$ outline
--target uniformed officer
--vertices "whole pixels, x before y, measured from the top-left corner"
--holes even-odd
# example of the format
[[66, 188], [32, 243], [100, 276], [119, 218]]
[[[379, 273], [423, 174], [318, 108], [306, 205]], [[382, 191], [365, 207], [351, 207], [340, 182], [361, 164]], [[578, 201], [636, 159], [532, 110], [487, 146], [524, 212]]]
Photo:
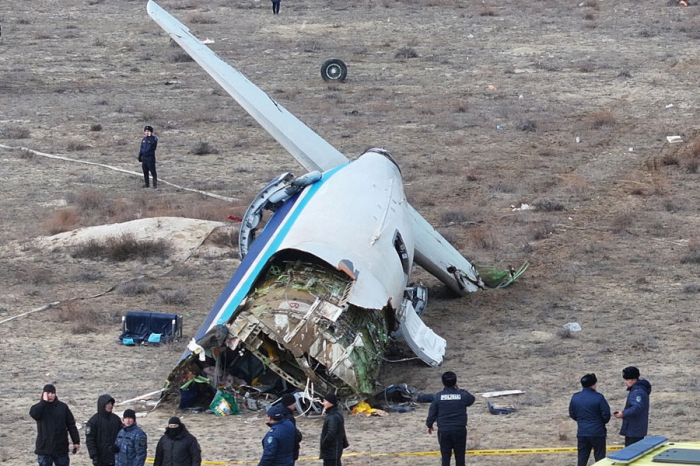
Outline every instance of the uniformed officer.
[[431, 404], [426, 422], [429, 434], [433, 434], [433, 425], [437, 420], [438, 428], [438, 438], [442, 459], [442, 466], [449, 466], [453, 451], [457, 466], [464, 466], [467, 435], [467, 407], [474, 403], [475, 397], [467, 391], [460, 389], [457, 383], [457, 375], [449, 370], [442, 375], [444, 390], [436, 394]]
[[611, 417], [609, 405], [604, 396], [597, 391], [597, 378], [595, 374], [591, 373], [583, 376], [580, 381], [582, 390], [572, 396], [569, 407], [569, 416], [578, 423], [577, 436], [578, 466], [586, 466], [590, 456], [591, 449], [594, 449], [594, 457], [596, 462], [606, 457], [606, 425]]
[[285, 419], [288, 419], [294, 425], [295, 429], [294, 461], [299, 460], [300, 444], [303, 438], [302, 434], [296, 427], [296, 420], [294, 416], [294, 412], [296, 408], [296, 397], [291, 393], [286, 393], [281, 398], [279, 404], [283, 409], [282, 409]]
[[141, 142], [140, 151], [137, 159], [142, 163], [142, 168], [145, 182], [144, 187], [149, 188], [149, 172], [151, 173], [153, 180], [153, 188], [157, 189], [156, 156], [156, 150], [158, 142], [157, 137], [153, 135], [153, 127], [147, 124], [144, 128], [144, 133], [145, 135]]
[[623, 419], [620, 435], [625, 435], [625, 446], [631, 445], [641, 440], [646, 436], [648, 428], [649, 400], [649, 396], [652, 390], [651, 384], [646, 379], [640, 379], [640, 370], [632, 365], [623, 369], [623, 377], [626, 387], [629, 392], [624, 410], [622, 411], [616, 411], [612, 414], [619, 419]]
[[120, 431], [113, 447], [115, 455], [115, 466], [143, 466], [147, 457], [147, 436], [140, 427], [136, 424], [136, 414], [134, 410], [126, 409], [123, 415], [123, 427]]
[[263, 439], [262, 443], [263, 447], [263, 454], [258, 466], [292, 466], [294, 463], [295, 428], [291, 421], [285, 418], [284, 411], [284, 407], [280, 405], [275, 405], [267, 411], [269, 430]]

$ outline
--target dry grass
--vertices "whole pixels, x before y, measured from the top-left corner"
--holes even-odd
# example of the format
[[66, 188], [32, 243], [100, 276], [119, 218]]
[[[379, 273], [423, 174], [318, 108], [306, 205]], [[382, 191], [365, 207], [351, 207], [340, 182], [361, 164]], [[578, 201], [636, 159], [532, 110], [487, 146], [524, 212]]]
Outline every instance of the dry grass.
[[605, 110], [601, 110], [594, 113], [590, 115], [591, 127], [594, 129], [600, 129], [612, 127], [616, 124], [616, 120], [610, 111]]
[[44, 230], [48, 235], [52, 235], [63, 232], [72, 230], [77, 227], [80, 217], [74, 207], [67, 207], [59, 210], [53, 213], [44, 223]]
[[467, 242], [469, 246], [475, 246], [485, 250], [494, 250], [497, 246], [497, 242], [494, 234], [488, 227], [476, 227], [468, 230], [467, 237]]
[[144, 295], [153, 293], [157, 290], [154, 285], [147, 281], [141, 281], [134, 280], [118, 285], [115, 291], [118, 294], [126, 296], [131, 296]]
[[398, 59], [408, 59], [420, 57], [418, 53], [414, 48], [410, 47], [402, 47], [395, 53], [394, 57]]
[[19, 126], [13, 125], [9, 125], [0, 129], [0, 138], [7, 139], [26, 139], [30, 137], [30, 129]]
[[190, 301], [188, 297], [190, 291], [186, 288], [179, 288], [181, 289], [175, 290], [162, 291], [158, 292], [159, 297], [162, 303], [172, 305], [187, 305]]
[[71, 256], [75, 258], [80, 258], [92, 260], [97, 260], [106, 259], [117, 262], [133, 260], [140, 260], [145, 261], [150, 258], [167, 258], [170, 253], [170, 246], [163, 240], [154, 240], [138, 241], [133, 235], [125, 234], [120, 236], [108, 238], [102, 241], [91, 240], [74, 247]]
[[190, 149], [190, 153], [195, 155], [199, 155], [218, 154], [219, 151], [213, 145], [206, 141], [199, 141]]
[[186, 23], [199, 24], [214, 24], [218, 22], [215, 18], [207, 14], [199, 12], [191, 12], [186, 15]]
[[14, 276], [18, 283], [26, 283], [38, 286], [39, 285], [45, 285], [50, 284], [53, 280], [53, 273], [47, 268], [31, 264], [21, 265], [14, 273]]

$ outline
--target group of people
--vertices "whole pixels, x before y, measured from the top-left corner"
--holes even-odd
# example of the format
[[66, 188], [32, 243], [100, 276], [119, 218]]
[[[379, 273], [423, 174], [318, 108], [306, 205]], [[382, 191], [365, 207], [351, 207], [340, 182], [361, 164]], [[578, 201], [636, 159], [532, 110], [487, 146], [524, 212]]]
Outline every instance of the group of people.
[[[572, 396], [569, 407], [569, 416], [577, 422], [578, 466], [586, 466], [593, 449], [595, 461], [604, 459], [606, 451], [606, 425], [612, 416], [622, 420], [620, 435], [625, 435], [625, 447], [637, 442], [646, 436], [648, 428], [649, 398], [651, 383], [641, 378], [639, 368], [628, 366], [621, 372], [629, 393], [623, 410], [611, 413], [609, 405], [604, 396], [597, 391], [597, 377], [593, 373], [584, 375], [581, 379], [582, 390]], [[129, 409], [124, 412], [122, 419], [112, 412], [115, 401], [109, 394], [98, 397], [96, 414], [91, 417], [86, 426], [86, 442], [89, 454], [94, 466], [143, 466], [146, 460], [147, 436], [137, 425], [135, 412]], [[457, 466], [464, 466], [467, 440], [467, 408], [475, 402], [475, 397], [458, 386], [456, 373], [449, 371], [442, 374], [443, 390], [433, 396], [426, 421], [428, 434], [433, 434], [436, 422], [443, 466], [449, 466], [453, 454]], [[80, 439], [74, 417], [66, 404], [58, 400], [54, 385], [45, 385], [40, 402], [31, 407], [30, 414], [37, 422], [36, 452], [40, 466], [69, 466], [69, 436], [72, 443], [72, 452], [77, 453], [80, 449]], [[270, 428], [262, 440], [263, 453], [258, 466], [293, 466], [299, 457], [300, 446], [303, 436], [297, 428], [294, 413], [298, 402], [293, 394], [286, 394], [267, 411], [267, 423]], [[201, 466], [201, 449], [196, 439], [177, 417], [172, 417], [156, 448], [154, 466]], [[342, 451], [349, 446], [336, 394], [330, 393], [322, 398], [325, 417], [320, 438], [320, 458], [325, 466], [341, 466]]]
[[[594, 373], [584, 375], [581, 379], [582, 390], [572, 396], [569, 407], [569, 416], [577, 422], [577, 434], [578, 466], [586, 466], [592, 449], [595, 461], [599, 461], [606, 457], [606, 425], [611, 418], [611, 413], [609, 405], [604, 396], [596, 390], [598, 379]], [[625, 446], [631, 445], [643, 439], [646, 435], [648, 430], [649, 396], [652, 390], [651, 384], [645, 379], [640, 378], [640, 370], [632, 365], [623, 369], [622, 374], [628, 393], [624, 410], [612, 412], [615, 418], [622, 419], [620, 434], [625, 437]]]
[[[98, 398], [97, 411], [87, 422], [85, 436], [88, 452], [93, 466], [143, 466], [147, 457], [147, 436], [137, 424], [135, 411], [129, 409], [125, 410], [121, 419], [113, 411], [115, 399], [106, 393]], [[36, 452], [39, 466], [70, 466], [70, 452], [77, 453], [81, 447], [80, 438], [74, 417], [69, 407], [57, 398], [55, 385], [48, 384], [43, 389], [40, 401], [30, 408], [30, 416], [37, 422]], [[267, 411], [269, 430], [262, 441], [263, 451], [259, 466], [293, 466], [299, 455], [302, 434], [296, 427], [294, 412], [296, 408], [296, 399], [293, 394], [286, 394]], [[197, 440], [177, 417], [172, 417], [156, 447], [154, 466], [201, 466], [201, 449]], [[338, 399], [334, 393], [329, 393], [322, 399], [326, 415], [322, 429], [320, 445], [320, 458], [325, 466], [341, 466], [342, 450], [348, 447], [343, 415], [338, 407]]]

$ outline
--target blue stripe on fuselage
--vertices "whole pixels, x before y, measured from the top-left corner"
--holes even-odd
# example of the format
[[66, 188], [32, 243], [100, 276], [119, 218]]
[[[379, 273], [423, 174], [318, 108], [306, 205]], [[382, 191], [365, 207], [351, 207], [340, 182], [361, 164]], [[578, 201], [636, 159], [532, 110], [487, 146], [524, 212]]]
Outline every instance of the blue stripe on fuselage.
[[[278, 252], [278, 248], [284, 239], [303, 209], [324, 183], [328, 181], [333, 175], [348, 164], [326, 171], [320, 180], [308, 187], [302, 198], [303, 191], [286, 201], [271, 217], [258, 238], [252, 244], [248, 254], [244, 258], [195, 336], [196, 341], [203, 337], [212, 326], [214, 319], [221, 313], [220, 317], [216, 321], [216, 325], [222, 324], [229, 321], [240, 304], [245, 297], [271, 257]], [[189, 355], [191, 351], [186, 351], [181, 358], [181, 360]], [[236, 288], [245, 277], [245, 280], [236, 292]], [[250, 269], [251, 273], [246, 276]], [[231, 295], [235, 290], [235, 295]], [[279, 234], [275, 235], [279, 230]]]

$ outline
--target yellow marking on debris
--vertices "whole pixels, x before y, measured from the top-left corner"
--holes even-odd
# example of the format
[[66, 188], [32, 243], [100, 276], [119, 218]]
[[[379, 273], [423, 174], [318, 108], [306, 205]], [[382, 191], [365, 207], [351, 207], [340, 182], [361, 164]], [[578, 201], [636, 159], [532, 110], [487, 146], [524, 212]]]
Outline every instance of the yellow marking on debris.
[[[576, 453], [578, 448], [572, 447], [556, 447], [554, 448], [534, 448], [512, 449], [472, 450], [467, 450], [465, 455], [476, 456], [515, 455], [538, 454], [567, 453]], [[438, 456], [442, 453], [438, 451], [410, 452], [376, 453], [364, 451], [360, 452], [343, 454], [343, 458], [358, 457], [396, 457], [419, 456]], [[220, 466], [258, 464], [260, 460], [248, 461], [202, 461], [202, 465]], [[305, 458], [300, 458], [295, 462], [319, 461], [318, 457], [307, 457]], [[609, 452], [622, 450], [623, 446], [608, 446], [607, 451]], [[149, 458], [145, 461], [149, 463], [154, 463], [154, 458]]]

